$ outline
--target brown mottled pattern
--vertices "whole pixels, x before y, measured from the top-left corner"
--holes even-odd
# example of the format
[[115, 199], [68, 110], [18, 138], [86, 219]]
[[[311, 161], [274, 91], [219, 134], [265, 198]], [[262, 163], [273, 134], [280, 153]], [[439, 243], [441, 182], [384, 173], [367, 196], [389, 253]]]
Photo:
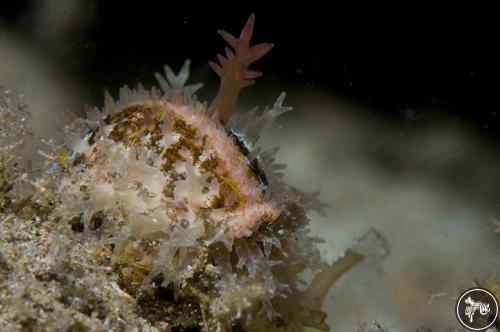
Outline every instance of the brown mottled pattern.
[[[188, 124], [171, 110], [161, 106], [147, 102], [124, 107], [122, 111], [108, 116], [104, 120], [106, 124], [115, 126], [107, 136], [112, 140], [123, 143], [127, 146], [144, 146], [160, 154], [165, 161], [161, 167], [162, 171], [171, 173], [175, 180], [180, 178], [171, 172], [173, 165], [178, 161], [186, 161], [181, 154], [181, 150], [186, 149], [190, 151], [194, 164], [198, 162], [207, 143], [208, 139], [205, 134], [202, 138], [197, 133], [197, 128]], [[210, 173], [212, 178], [216, 178], [220, 185], [219, 195], [212, 200], [211, 208], [217, 208], [226, 207], [229, 211], [235, 210], [244, 205], [246, 201], [244, 195], [240, 192], [238, 183], [230, 178], [227, 172], [219, 174], [215, 171], [220, 162], [218, 156], [212, 156], [208, 159], [203, 161], [199, 166], [200, 171]], [[165, 116], [172, 122], [173, 130], [180, 135], [179, 141], [165, 149], [158, 146], [163, 135], [160, 125], [164, 123]], [[164, 194], [168, 197], [173, 197], [173, 181], [165, 187]], [[259, 178], [250, 166], [247, 171], [248, 177]], [[150, 141], [146, 144], [140, 139], [148, 134], [152, 135]], [[95, 140], [97, 129], [89, 137], [89, 144]], [[235, 197], [234, 202], [229, 203], [228, 197]], [[146, 121], [148, 117], [154, 121], [152, 125]], [[244, 151], [239, 147], [240, 152], [244, 156]]]

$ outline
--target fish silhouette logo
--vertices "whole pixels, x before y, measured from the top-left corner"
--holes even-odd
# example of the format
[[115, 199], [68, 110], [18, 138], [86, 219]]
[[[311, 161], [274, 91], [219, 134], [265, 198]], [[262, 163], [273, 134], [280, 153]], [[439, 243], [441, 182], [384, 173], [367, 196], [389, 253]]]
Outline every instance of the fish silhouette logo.
[[499, 312], [497, 299], [495, 297], [490, 291], [482, 288], [473, 288], [464, 292], [460, 297], [456, 305], [456, 311], [457, 317], [461, 324], [469, 330], [478, 331], [486, 330], [496, 322]]

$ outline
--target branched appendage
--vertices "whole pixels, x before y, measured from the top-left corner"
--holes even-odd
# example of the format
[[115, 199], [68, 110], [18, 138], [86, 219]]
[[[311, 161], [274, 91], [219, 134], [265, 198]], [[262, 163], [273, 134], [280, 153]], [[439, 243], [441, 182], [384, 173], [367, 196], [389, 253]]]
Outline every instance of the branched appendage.
[[338, 279], [350, 270], [364, 259], [363, 255], [352, 251], [347, 251], [339, 260], [325, 268], [315, 276], [304, 293], [301, 300], [303, 305], [308, 311], [310, 315], [303, 323], [304, 325], [316, 328], [322, 331], [329, 331], [329, 327], [324, 321], [326, 318], [326, 314], [321, 311], [324, 300], [331, 287], [335, 284]]
[[255, 79], [261, 76], [262, 72], [248, 70], [250, 65], [254, 62], [259, 59], [272, 49], [274, 45], [267, 43], [262, 43], [252, 46], [249, 45], [253, 31], [255, 15], [251, 14], [242, 31], [239, 38], [237, 38], [225, 31], [219, 30], [218, 32], [225, 41], [233, 48], [234, 52], [226, 47], [225, 50], [226, 56], [218, 55], [219, 64], [212, 62], [208, 63], [221, 79], [220, 87], [216, 96], [210, 107], [211, 110], [218, 113], [219, 119], [222, 124], [226, 124], [235, 108], [240, 90], [255, 83]]

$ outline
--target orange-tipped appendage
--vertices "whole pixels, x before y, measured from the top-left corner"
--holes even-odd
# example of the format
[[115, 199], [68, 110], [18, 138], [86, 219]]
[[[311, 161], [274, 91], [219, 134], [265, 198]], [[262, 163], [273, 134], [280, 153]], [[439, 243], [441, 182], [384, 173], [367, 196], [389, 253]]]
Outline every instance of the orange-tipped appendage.
[[251, 13], [238, 39], [226, 31], [219, 30], [218, 32], [234, 51], [226, 47], [225, 50], [226, 55], [217, 55], [219, 63], [211, 62], [208, 63], [221, 79], [220, 87], [216, 96], [210, 107], [211, 110], [217, 112], [221, 123], [225, 124], [228, 120], [235, 109], [240, 90], [255, 83], [255, 79], [261, 76], [261, 72], [249, 70], [250, 65], [262, 57], [273, 48], [274, 44], [264, 43], [250, 46], [250, 41], [253, 31], [255, 19], [255, 15]]

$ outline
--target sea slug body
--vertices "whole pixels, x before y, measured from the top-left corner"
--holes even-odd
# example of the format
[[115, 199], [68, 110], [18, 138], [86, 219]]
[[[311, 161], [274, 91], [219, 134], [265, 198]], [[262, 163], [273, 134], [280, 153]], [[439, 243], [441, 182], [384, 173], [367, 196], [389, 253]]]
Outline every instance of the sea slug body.
[[[181, 310], [186, 303], [196, 308], [194, 318], [173, 327], [180, 329], [196, 327], [208, 331], [220, 331], [239, 326], [247, 330], [301, 331], [304, 325], [326, 330], [325, 315], [320, 308], [322, 299], [333, 282], [350, 267], [361, 260], [361, 255], [349, 253], [343, 258], [341, 267], [329, 266], [321, 261], [316, 245], [320, 240], [309, 235], [307, 210], [315, 209], [322, 214], [324, 206], [317, 198], [317, 193], [306, 194], [282, 181], [282, 165], [275, 163], [276, 148], [264, 151], [257, 146], [259, 134], [278, 117], [292, 108], [283, 105], [285, 94], [281, 94], [271, 108], [243, 113], [234, 112], [241, 88], [252, 85], [261, 73], [249, 69], [250, 65], [271, 50], [274, 45], [265, 43], [250, 46], [255, 17], [251, 15], [238, 39], [225, 31], [218, 32], [234, 50], [226, 49], [226, 56], [218, 56], [219, 63], [209, 63], [221, 80], [219, 91], [210, 106], [197, 100], [194, 94], [202, 84], [186, 85], [190, 63], [188, 59], [177, 75], [166, 65], [165, 76], [155, 74], [161, 88], [148, 90], [139, 85], [136, 89], [122, 88], [117, 101], [106, 92], [104, 110], [86, 106], [87, 119], [79, 119], [65, 128], [67, 138], [62, 156], [51, 164], [50, 178], [59, 198], [54, 214], [59, 219], [81, 224], [84, 234], [93, 239], [96, 248], [108, 247], [112, 252], [111, 263], [118, 276], [120, 291], [151, 304], [159, 301], [155, 294], [161, 289], [173, 293], [172, 305]], [[309, 285], [309, 296], [304, 295], [304, 283], [299, 276], [306, 271], [314, 275], [320, 270], [327, 271]]]

